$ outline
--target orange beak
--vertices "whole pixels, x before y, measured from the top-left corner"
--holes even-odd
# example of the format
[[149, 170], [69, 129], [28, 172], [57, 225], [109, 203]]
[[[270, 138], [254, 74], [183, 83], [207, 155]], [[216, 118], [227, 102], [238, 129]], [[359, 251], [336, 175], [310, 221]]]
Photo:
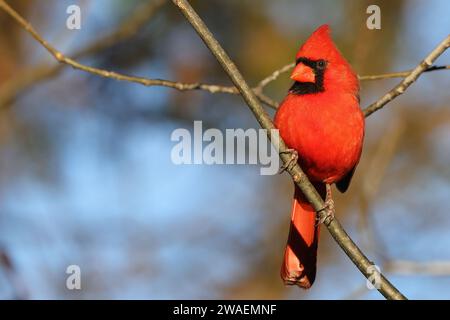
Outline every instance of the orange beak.
[[293, 80], [299, 82], [308, 82], [315, 83], [315, 75], [314, 70], [310, 67], [300, 62], [294, 69], [290, 77]]

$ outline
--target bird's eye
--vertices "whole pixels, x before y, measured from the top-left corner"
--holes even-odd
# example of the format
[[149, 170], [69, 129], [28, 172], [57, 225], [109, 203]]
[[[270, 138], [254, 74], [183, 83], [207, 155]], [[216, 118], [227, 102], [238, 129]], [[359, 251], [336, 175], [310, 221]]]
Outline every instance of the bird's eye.
[[324, 60], [320, 60], [318, 61], [317, 62], [317, 68], [320, 69], [324, 69], [326, 64]]

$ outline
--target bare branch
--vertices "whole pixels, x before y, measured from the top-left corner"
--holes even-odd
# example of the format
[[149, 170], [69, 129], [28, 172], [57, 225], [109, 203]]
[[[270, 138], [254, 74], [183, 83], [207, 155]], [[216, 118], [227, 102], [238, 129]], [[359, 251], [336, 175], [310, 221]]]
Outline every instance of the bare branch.
[[[126, 39], [131, 37], [150, 20], [158, 9], [167, 2], [164, 0], [155, 0], [153, 1], [148, 1], [144, 4], [137, 7], [135, 11], [113, 32], [95, 41], [86, 47], [74, 53], [73, 58], [78, 59], [104, 50]], [[7, 105], [18, 95], [26, 89], [40, 81], [56, 76], [60, 73], [65, 65], [59, 64], [54, 65], [44, 64], [20, 73], [15, 77], [0, 87], [0, 107]]]
[[[415, 276], [419, 275], [434, 276], [444, 276], [448, 277], [450, 274], [450, 261], [426, 261], [422, 262], [405, 260], [389, 260], [384, 263], [383, 267], [384, 271], [389, 273], [407, 276]], [[343, 300], [353, 300], [360, 299], [371, 290], [367, 288], [366, 284], [362, 284], [348, 294], [344, 296]]]
[[260, 81], [256, 88], [262, 89], [261, 90], [271, 82], [276, 80], [280, 75], [291, 70], [295, 65], [295, 63], [290, 63], [273, 72], [272, 74]]
[[386, 104], [405, 92], [408, 87], [417, 80], [420, 75], [432, 66], [433, 62], [450, 46], [450, 34], [414, 69], [395, 87], [376, 102], [370, 105], [366, 108], [363, 111], [366, 117], [385, 106]]
[[[281, 75], [291, 70], [295, 65], [295, 63], [290, 63], [276, 70], [272, 74], [260, 81], [254, 89], [257, 94], [262, 92], [265, 87], [269, 84], [277, 79]], [[416, 69], [412, 69], [412, 70], [374, 75], [368, 75], [362, 76], [358, 75], [358, 78], [360, 81], [377, 80], [392, 78], [404, 78], [411, 74]], [[440, 66], [431, 65], [427, 67], [421, 72], [429, 72], [443, 70], [450, 70], [450, 65], [446, 65]], [[258, 98], [270, 107], [274, 109], [278, 107], [279, 103], [266, 96], [262, 99], [259, 95]], [[375, 111], [368, 112], [369, 107], [364, 110], [366, 117]], [[440, 54], [444, 53], [442, 51]]]
[[[405, 71], [389, 73], [374, 75], [358, 76], [358, 77], [360, 81], [375, 80], [385, 79], [392, 78], [403, 78], [409, 75], [413, 70], [413, 69]], [[429, 72], [441, 70], [446, 70], [450, 69], [450, 65], [444, 65], [442, 66], [432, 66], [423, 71], [425, 72]]]
[[[272, 121], [260, 104], [253, 91], [246, 82], [235, 65], [208, 29], [205, 24], [186, 0], [172, 0], [190, 23], [216, 58], [240, 92], [245, 101], [262, 127], [268, 130], [268, 137], [272, 138], [270, 129], [274, 128]], [[373, 265], [351, 239], [344, 230], [336, 218], [325, 224], [333, 237], [352, 261], [367, 278], [371, 276], [368, 271]], [[302, 191], [309, 201], [318, 212], [323, 209], [325, 205], [322, 199], [299, 166], [298, 164], [291, 168], [287, 169], [294, 181]], [[381, 274], [381, 285], [379, 290], [387, 299], [407, 299]], [[289, 155], [282, 152], [287, 150], [284, 142], [280, 138], [279, 145], [280, 156], [285, 164], [289, 161]]]
[[[295, 63], [290, 63], [274, 71], [272, 74], [261, 80], [255, 88], [261, 90], [269, 84], [277, 79], [282, 74], [290, 71], [295, 65]], [[361, 81], [374, 80], [378, 80], [392, 78], [403, 78], [409, 75], [413, 70], [409, 70], [405, 71], [381, 74], [375, 75], [364, 75], [362, 76], [358, 75], [358, 79]], [[428, 72], [442, 70], [446, 70], [450, 69], [450, 65], [446, 65], [442, 66], [431, 66], [423, 72]]]
[[[279, 103], [266, 95], [261, 91], [258, 89], [253, 89], [253, 90], [260, 101], [265, 104], [269, 107], [276, 110], [278, 107]], [[236, 90], [237, 92], [237, 89]]]
[[[64, 64], [69, 65], [76, 69], [103, 77], [123, 81], [137, 83], [146, 86], [164, 86], [182, 91], [197, 90], [201, 90], [213, 93], [239, 94], [238, 90], [233, 86], [224, 86], [211, 84], [195, 83], [185, 83], [159, 79], [153, 79], [142, 77], [137, 77], [88, 66], [80, 63], [71, 58], [67, 57], [62, 53], [51, 45], [35, 30], [31, 24], [22, 17], [12, 8], [2, 0], [0, 0], [0, 7], [4, 10], [13, 18], [28, 32], [32, 35], [34, 39], [38, 42], [61, 64], [53, 67], [45, 67], [36, 69], [30, 74], [19, 78], [0, 89], [0, 106], [4, 106], [13, 97], [26, 87], [44, 78], [56, 75]], [[78, 52], [78, 56], [94, 52], [109, 45], [117, 36], [111, 35], [101, 42]], [[278, 105], [278, 103], [265, 95], [255, 87], [255, 93], [261, 101], [270, 107], [276, 109]], [[120, 30], [114, 33], [123, 36], [127, 35], [139, 25], [132, 19], [123, 32]]]
[[393, 260], [391, 261], [387, 261], [385, 265], [385, 271], [395, 273], [406, 275], [422, 275], [445, 276], [450, 276], [450, 261], [436, 261], [420, 262], [404, 260]]
[[[1, 7], [8, 13], [42, 45], [49, 51], [60, 64], [52, 66], [40, 66], [28, 72], [22, 73], [12, 80], [3, 85], [0, 89], [0, 107], [6, 105], [23, 90], [28, 87], [43, 79], [55, 76], [62, 70], [64, 64], [70, 65], [74, 68], [100, 76], [117, 80], [137, 83], [146, 86], [164, 86], [182, 91], [193, 90], [201, 90], [213, 93], [239, 94], [238, 90], [232, 86], [225, 86], [212, 84], [194, 83], [183, 83], [174, 81], [159, 79], [151, 79], [143, 77], [137, 77], [97, 68], [84, 65], [74, 60], [81, 57], [100, 51], [131, 36], [141, 28], [155, 12], [160, 7], [166, 2], [163, 0], [156, 0], [139, 7], [132, 16], [123, 23], [117, 30], [101, 39], [75, 53], [72, 59], [67, 57], [43, 39], [29, 23], [3, 1]], [[288, 71], [294, 67], [295, 63], [290, 63], [273, 72], [272, 74], [260, 81], [253, 89], [258, 99], [272, 109], [277, 109], [279, 103], [263, 93], [264, 87], [275, 80], [282, 74]], [[402, 77], [411, 73], [411, 71], [403, 71], [405, 72], [390, 73], [378, 75], [359, 76], [360, 80], [374, 80], [397, 77]], [[449, 66], [430, 66], [424, 72], [449, 69]], [[368, 114], [366, 110], [366, 116], [370, 115], [373, 111]]]
[[[264, 88], [272, 82], [279, 78], [279, 76], [291, 70], [295, 65], [295, 63], [290, 63], [276, 70], [271, 74], [259, 82], [257, 86], [253, 88], [255, 92], [260, 100], [273, 109], [277, 109], [279, 103], [276, 101], [262, 94]], [[388, 73], [373, 75], [358, 76], [359, 81], [378, 80], [392, 78], [403, 78], [409, 75], [413, 70], [408, 70], [406, 71], [396, 72], [392, 73]], [[441, 70], [450, 70], [450, 65], [444, 65], [442, 66], [431, 66], [422, 72], [429, 72]], [[365, 115], [368, 116], [369, 114]]]

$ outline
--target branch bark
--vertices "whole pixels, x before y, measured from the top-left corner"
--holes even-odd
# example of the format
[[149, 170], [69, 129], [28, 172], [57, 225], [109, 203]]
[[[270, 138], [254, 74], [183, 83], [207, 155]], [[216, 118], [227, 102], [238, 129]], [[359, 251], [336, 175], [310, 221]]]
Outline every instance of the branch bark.
[[388, 103], [400, 95], [403, 94], [410, 85], [415, 82], [422, 73], [425, 72], [432, 67], [433, 62], [450, 46], [450, 35], [448, 35], [424, 60], [420, 62], [418, 66], [411, 71], [400, 83], [378, 100], [363, 110], [363, 112], [366, 117], [378, 110], [382, 108]]
[[[160, 79], [151, 79], [143, 77], [137, 77], [97, 68], [86, 66], [74, 60], [96, 53], [130, 37], [138, 31], [154, 14], [165, 2], [165, 0], [154, 0], [138, 7], [132, 15], [122, 23], [118, 29], [75, 53], [72, 58], [67, 57], [43, 39], [30, 24], [2, 0], [1, 8], [9, 14], [41, 44], [51, 53], [60, 64], [39, 66], [27, 72], [20, 74], [0, 87], [0, 108], [7, 106], [11, 101], [25, 89], [42, 80], [58, 75], [65, 65], [106, 78], [136, 83], [146, 86], [164, 86], [182, 91], [201, 90], [214, 93], [240, 94], [236, 87], [212, 84], [194, 83], [184, 83]], [[277, 109], [279, 103], [263, 93], [264, 88], [283, 74], [291, 70], [296, 64], [290, 63], [276, 70], [257, 84], [253, 89], [259, 100], [272, 109]], [[375, 80], [399, 77], [404, 77], [410, 74], [413, 70], [375, 75], [358, 76], [360, 80]], [[432, 66], [423, 71], [449, 70], [450, 66]]]
[[[74, 53], [72, 58], [77, 59], [100, 52], [114, 45], [131, 37], [149, 21], [153, 16], [166, 2], [165, 0], [154, 0], [138, 6], [130, 16], [124, 20], [116, 30], [96, 40], [90, 44]], [[63, 70], [64, 64], [43, 64], [21, 73], [16, 76], [0, 87], [0, 108], [10, 103], [22, 92], [33, 85], [43, 80], [51, 78], [58, 75]]]
[[[195, 11], [186, 0], [172, 0], [199, 35], [238, 89], [248, 106], [251, 110], [262, 127], [267, 130], [269, 138], [273, 137], [270, 129], [274, 129], [274, 126], [269, 116], [260, 104], [253, 91], [246, 82], [240, 72], [221, 46]], [[335, 240], [358, 268], [368, 279], [371, 275], [370, 270], [373, 265], [351, 239], [336, 218], [329, 222], [326, 226]], [[325, 204], [300, 167], [297, 165], [292, 168], [287, 170], [292, 177], [294, 181], [317, 211], [323, 210]], [[384, 276], [380, 274], [381, 281], [379, 290], [387, 299], [406, 299], [406, 297], [395, 288]], [[289, 154], [282, 153], [287, 149], [281, 138], [278, 145], [281, 157], [284, 163], [289, 162]]]
[[[358, 76], [359, 80], [361, 81], [376, 80], [394, 78], [403, 78], [408, 76], [414, 69], [413, 69], [405, 71], [388, 73], [376, 75], [372, 75]], [[448, 70], [450, 69], [450, 65], [446, 65], [438, 66], [434, 65], [423, 71], [425, 72], [429, 72], [443, 70]]]

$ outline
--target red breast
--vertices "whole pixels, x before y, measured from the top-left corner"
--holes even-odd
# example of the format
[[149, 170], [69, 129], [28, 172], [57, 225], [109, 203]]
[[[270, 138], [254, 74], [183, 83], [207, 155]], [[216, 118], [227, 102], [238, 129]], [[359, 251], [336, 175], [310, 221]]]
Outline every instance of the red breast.
[[299, 163], [313, 181], [332, 183], [338, 181], [358, 163], [361, 154], [364, 132], [364, 117], [360, 109], [358, 99], [358, 79], [348, 63], [343, 57], [332, 41], [328, 26], [324, 25], [318, 28], [301, 47], [296, 57], [297, 64], [292, 73], [291, 77], [295, 82], [288, 95], [280, 105], [275, 117], [275, 124], [288, 147], [296, 149], [299, 154]]

